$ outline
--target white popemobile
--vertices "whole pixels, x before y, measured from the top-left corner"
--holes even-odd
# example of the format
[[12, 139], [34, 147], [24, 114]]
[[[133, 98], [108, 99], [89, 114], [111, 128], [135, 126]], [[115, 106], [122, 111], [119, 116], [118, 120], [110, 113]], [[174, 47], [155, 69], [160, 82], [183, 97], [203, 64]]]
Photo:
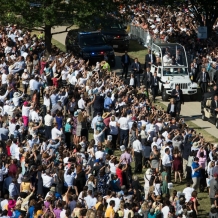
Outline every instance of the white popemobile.
[[159, 83], [159, 90], [162, 94], [162, 100], [167, 101], [170, 96], [172, 91], [175, 87], [176, 83], [180, 85], [180, 89], [182, 90], [184, 95], [191, 95], [192, 99], [194, 100], [196, 96], [197, 92], [197, 83], [192, 82], [188, 71], [187, 56], [184, 48], [181, 44], [175, 43], [153, 43], [151, 48], [153, 52], [156, 57], [156, 63], [151, 63], [151, 73], [157, 72], [158, 77], [160, 77], [161, 81], [166, 84]]

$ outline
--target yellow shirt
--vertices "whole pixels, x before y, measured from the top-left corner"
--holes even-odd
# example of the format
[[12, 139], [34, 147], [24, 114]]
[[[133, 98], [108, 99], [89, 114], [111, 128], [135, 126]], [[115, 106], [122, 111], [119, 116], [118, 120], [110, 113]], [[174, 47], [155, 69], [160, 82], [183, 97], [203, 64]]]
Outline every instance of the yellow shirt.
[[101, 202], [99, 202], [95, 205], [95, 209], [98, 210], [98, 208], [101, 204]]
[[22, 182], [21, 184], [22, 190], [20, 191], [28, 193], [31, 192], [30, 186], [31, 186], [29, 182]]
[[105, 213], [105, 217], [108, 218], [113, 218], [115, 214], [115, 212], [113, 208], [113, 207], [110, 206], [109, 209], [108, 207]]
[[34, 214], [34, 218], [38, 218], [39, 216], [43, 215], [43, 211], [41, 210], [36, 210], [38, 211]]

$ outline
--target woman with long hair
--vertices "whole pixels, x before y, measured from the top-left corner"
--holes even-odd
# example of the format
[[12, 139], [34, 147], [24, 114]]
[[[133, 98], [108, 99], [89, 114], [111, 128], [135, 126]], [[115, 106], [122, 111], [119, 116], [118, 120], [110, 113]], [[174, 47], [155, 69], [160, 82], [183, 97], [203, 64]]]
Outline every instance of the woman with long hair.
[[128, 166], [127, 164], [123, 165], [119, 164], [123, 161], [122, 159], [116, 168], [116, 174], [118, 177], [120, 181], [120, 186], [124, 185], [123, 184], [123, 180], [124, 176], [123, 177], [123, 172], [127, 170]]
[[135, 121], [132, 125], [132, 127], [129, 134], [130, 134], [130, 146], [132, 146], [134, 141], [135, 141], [138, 135], [138, 129], [137, 124]]
[[34, 106], [37, 106], [39, 102], [39, 100], [38, 91], [36, 90], [34, 90], [32, 97], [32, 104], [33, 102]]
[[112, 149], [115, 150], [116, 150], [116, 144], [118, 136], [119, 131], [118, 124], [116, 120], [114, 115], [112, 115], [110, 119], [109, 126], [110, 130], [110, 134], [112, 137]]
[[83, 186], [84, 187], [86, 183], [86, 179], [85, 172], [83, 170], [81, 165], [78, 165], [76, 169], [76, 178], [74, 179], [75, 183], [74, 181], [74, 187], [76, 191], [77, 195], [79, 195], [79, 193], [83, 190]]
[[107, 181], [108, 183], [109, 176], [106, 172], [105, 174], [105, 166], [101, 168], [98, 174], [97, 179], [98, 180], [97, 187], [97, 191], [104, 195], [106, 194], [108, 187]]
[[76, 133], [76, 143], [74, 144], [78, 144], [79, 142], [80, 140], [81, 142], [81, 138], [82, 126], [82, 122], [84, 122], [84, 117], [82, 111], [78, 112], [77, 120]]
[[192, 218], [197, 218], [198, 214], [198, 204], [199, 206], [197, 196], [197, 191], [193, 191], [191, 195], [192, 196], [190, 200], [190, 201], [192, 204], [192, 212], [193, 210], [192, 214]]
[[169, 192], [168, 187], [167, 174], [166, 169], [163, 165], [163, 170], [161, 174], [161, 178], [162, 184], [161, 188], [162, 194], [168, 194]]
[[179, 175], [179, 180], [181, 184], [182, 178], [181, 180], [182, 165], [182, 161], [181, 154], [177, 146], [174, 147], [173, 156], [173, 168], [175, 175], [175, 183], [177, 182], [177, 178]]
[[92, 175], [90, 175], [86, 183], [88, 187], [88, 190], [91, 190], [93, 192], [96, 187], [96, 182], [97, 182], [94, 176]]
[[43, 196], [44, 195], [43, 192], [43, 181], [41, 175], [42, 175], [43, 167], [41, 164], [39, 167], [38, 165], [37, 173], [37, 177], [36, 175], [37, 179], [37, 195]]
[[151, 168], [155, 170], [157, 174], [159, 172], [159, 168], [160, 156], [160, 152], [158, 150], [156, 145], [154, 145], [153, 148], [152, 152], [150, 153], [151, 167]]
[[30, 178], [26, 177], [23, 177], [20, 187], [20, 192], [24, 192], [29, 194], [33, 189], [32, 183], [30, 182]]

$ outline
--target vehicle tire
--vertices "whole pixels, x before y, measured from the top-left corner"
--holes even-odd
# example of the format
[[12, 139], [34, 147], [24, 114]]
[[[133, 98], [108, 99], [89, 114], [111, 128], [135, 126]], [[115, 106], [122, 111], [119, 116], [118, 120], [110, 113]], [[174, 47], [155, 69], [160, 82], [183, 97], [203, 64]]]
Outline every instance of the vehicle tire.
[[205, 121], [207, 120], [205, 115], [206, 114], [202, 113], [202, 120]]
[[168, 101], [169, 95], [167, 94], [165, 89], [163, 89], [162, 92], [162, 100], [164, 101]]
[[218, 130], [218, 120], [217, 121], [216, 119], [215, 126]]

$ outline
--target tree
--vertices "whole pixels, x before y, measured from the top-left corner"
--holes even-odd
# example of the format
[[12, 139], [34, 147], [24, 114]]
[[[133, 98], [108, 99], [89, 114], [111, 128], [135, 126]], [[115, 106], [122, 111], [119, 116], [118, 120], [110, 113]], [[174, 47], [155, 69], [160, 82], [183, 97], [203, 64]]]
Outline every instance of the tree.
[[44, 31], [45, 35], [45, 39], [46, 49], [49, 54], [51, 51], [51, 43], [52, 35], [57, 33], [51, 33], [51, 28], [57, 25], [61, 25], [65, 23], [70, 23], [66, 31], [72, 26], [73, 22], [73, 12], [72, 14], [73, 1], [65, 2], [67, 1], [53, 0], [40, 0], [36, 1], [32, 0], [33, 1], [23, 0], [12, 0], [10, 1], [0, 0], [0, 4], [3, 6], [0, 9], [0, 19], [2, 23], [15, 23], [23, 29], [32, 30]]
[[[103, 17], [109, 12], [113, 12], [117, 11], [118, 2], [111, 0], [106, 1], [102, 0], [12, 0], [8, 1], [4, 0], [0, 0], [1, 7], [0, 8], [0, 19], [2, 23], [12, 23], [16, 24], [23, 29], [32, 30], [44, 31], [45, 37], [46, 52], [51, 53], [51, 43], [52, 35], [57, 34], [68, 31], [73, 24], [77, 24], [80, 26], [90, 26], [94, 22], [96, 17]], [[53, 33], [51, 33], [51, 28], [54, 28], [56, 26], [66, 25], [66, 23], [69, 24], [65, 31]]]
[[75, 9], [74, 20], [77, 25], [81, 27], [97, 27], [100, 22], [100, 20], [104, 20], [104, 23], [108, 14], [112, 14], [115, 15], [119, 14], [118, 10], [121, 0], [120, 1], [106, 0], [108, 1], [102, 0], [80, 0], [75, 2]]
[[208, 1], [204, 0], [189, 0], [188, 2], [188, 4], [186, 0], [176, 0], [178, 1], [171, 0], [167, 0], [169, 1], [164, 1], [165, 4], [169, 4], [178, 8], [179, 3], [180, 4], [182, 4], [187, 8], [188, 8], [190, 12], [194, 15], [195, 19], [200, 26], [206, 26], [207, 28], [208, 36], [210, 37], [212, 33], [213, 29], [213, 25], [214, 25], [218, 17], [218, 12], [217, 14], [218, 6], [218, 1], [216, 0], [212, 0]]

